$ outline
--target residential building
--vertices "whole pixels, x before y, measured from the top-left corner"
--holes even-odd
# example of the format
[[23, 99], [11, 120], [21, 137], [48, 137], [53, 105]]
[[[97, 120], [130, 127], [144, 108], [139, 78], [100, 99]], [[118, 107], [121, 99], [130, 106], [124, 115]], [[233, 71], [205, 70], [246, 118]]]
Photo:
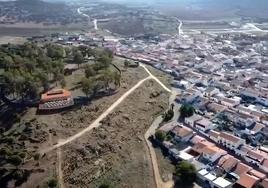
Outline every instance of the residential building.
[[217, 188], [231, 188], [232, 186], [232, 182], [231, 182], [227, 180], [222, 177], [218, 177], [218, 178], [214, 180], [211, 184], [212, 184], [212, 187]]
[[262, 154], [261, 153], [259, 150], [249, 150], [247, 154], [244, 157], [246, 161], [252, 164], [259, 166], [261, 162], [265, 159], [265, 156]]
[[233, 186], [233, 188], [253, 188], [253, 186], [257, 184], [260, 180], [260, 179], [254, 176], [250, 175], [246, 173], [245, 173], [241, 175], [239, 179]]
[[220, 93], [219, 89], [214, 87], [208, 87], [204, 92], [204, 96], [207, 97], [211, 97], [216, 94]]
[[241, 99], [237, 97], [232, 98], [228, 98], [224, 97], [222, 99], [221, 97], [220, 103], [225, 106], [230, 107], [234, 107], [240, 104]]
[[202, 118], [202, 116], [195, 114], [193, 116], [186, 118], [185, 119], [185, 123], [190, 126], [193, 127], [194, 127], [196, 121], [203, 119]]
[[268, 173], [268, 159], [264, 159], [261, 163], [260, 167], [259, 168], [266, 173]]
[[39, 104], [39, 108], [38, 109], [43, 111], [50, 110], [56, 110], [61, 109], [72, 106], [74, 105], [73, 96], [72, 98], [71, 92], [63, 89], [56, 89], [47, 92], [41, 95], [41, 99]]
[[204, 132], [213, 128], [214, 126], [212, 122], [208, 119], [207, 118], [203, 118], [201, 119], [196, 121], [194, 125], [195, 128]]
[[239, 163], [238, 163], [232, 171], [232, 173], [238, 176], [239, 177], [244, 174], [250, 171], [251, 170], [253, 169], [249, 166], [241, 162]]
[[213, 140], [214, 142], [218, 142], [218, 137], [220, 134], [220, 133], [214, 130], [210, 130], [207, 134], [209, 138]]
[[219, 136], [218, 137], [218, 143], [219, 143], [229, 149], [233, 150], [237, 150], [238, 147], [244, 144], [245, 144], [245, 140], [242, 139], [229, 133], [224, 132], [220, 132]]
[[232, 156], [228, 154], [220, 158], [219, 163], [218, 161], [218, 166], [224, 170], [224, 172], [229, 173], [239, 162], [240, 164], [240, 160], [239, 160]]
[[178, 125], [174, 127], [171, 131], [171, 133], [175, 134], [174, 135], [174, 139], [178, 142], [185, 142], [189, 141], [189, 139], [194, 135], [194, 131], [193, 133], [192, 129], [189, 128], [184, 126]]

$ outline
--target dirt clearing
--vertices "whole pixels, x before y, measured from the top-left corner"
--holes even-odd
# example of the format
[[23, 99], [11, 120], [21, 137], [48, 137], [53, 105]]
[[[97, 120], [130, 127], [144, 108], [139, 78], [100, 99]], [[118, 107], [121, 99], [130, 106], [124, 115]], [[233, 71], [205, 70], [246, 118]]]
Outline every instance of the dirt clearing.
[[146, 187], [150, 188], [154, 187], [153, 174], [149, 156], [144, 138], [144, 134], [151, 124], [155, 117], [164, 111], [168, 105], [169, 94], [162, 89], [155, 81], [150, 80], [135, 91], [113, 112], [103, 121], [102, 125], [73, 143], [63, 147], [64, 171], [64, 178], [66, 187], [97, 187], [104, 182], [108, 182], [117, 187], [133, 187], [141, 188]]

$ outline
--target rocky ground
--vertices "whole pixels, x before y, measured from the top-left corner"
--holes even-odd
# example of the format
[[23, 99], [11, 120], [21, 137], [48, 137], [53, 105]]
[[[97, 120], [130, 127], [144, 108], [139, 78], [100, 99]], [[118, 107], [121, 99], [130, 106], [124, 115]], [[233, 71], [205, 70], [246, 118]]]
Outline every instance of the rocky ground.
[[117, 187], [134, 187], [141, 188], [146, 187], [150, 188], [154, 186], [153, 177], [150, 160], [144, 138], [144, 134], [156, 116], [163, 112], [167, 108], [169, 95], [154, 81], [149, 80], [132, 94], [112, 113], [103, 121], [101, 126], [73, 143], [64, 147], [64, 179], [67, 187], [97, 187], [103, 182], [108, 182]]
[[[146, 130], [150, 125], [154, 118], [166, 109], [168, 104], [168, 96], [158, 84], [152, 80], [146, 82], [132, 94], [112, 113], [105, 119], [100, 127], [88, 133], [76, 141], [65, 146], [62, 149], [63, 176], [65, 187], [96, 187], [105, 181], [109, 181], [117, 187], [150, 187], [154, 184], [150, 161], [143, 136]], [[82, 129], [86, 127], [111, 105], [116, 100], [140, 80], [148, 76], [142, 67], [134, 68], [124, 68], [124, 60], [116, 57], [114, 62], [122, 71], [122, 77], [121, 86], [117, 93], [111, 96], [96, 99], [85, 105], [79, 106], [61, 113], [49, 114], [36, 114], [36, 108], [27, 109], [9, 131], [4, 133], [7, 143], [0, 145], [0, 150], [5, 145], [8, 149], [6, 156], [19, 155], [23, 157], [23, 164], [17, 168], [11, 165], [1, 165], [0, 174], [12, 174], [11, 178], [20, 175], [22, 181], [18, 183], [18, 187], [47, 187], [48, 180], [52, 178], [57, 178], [58, 174], [57, 169], [59, 161], [57, 159], [57, 152], [52, 152], [42, 156], [38, 156], [37, 153], [44, 148], [54, 145], [60, 139], [66, 138], [78, 132]], [[81, 77], [81, 72], [77, 72], [71, 77], [66, 79], [68, 89], [73, 88]], [[154, 71], [154, 73], [167, 83], [169, 78], [160, 71]], [[75, 92], [75, 96], [83, 95], [78, 87], [71, 92]], [[10, 181], [4, 187], [14, 187], [16, 183], [15, 181]], [[12, 141], [9, 137], [13, 137]]]

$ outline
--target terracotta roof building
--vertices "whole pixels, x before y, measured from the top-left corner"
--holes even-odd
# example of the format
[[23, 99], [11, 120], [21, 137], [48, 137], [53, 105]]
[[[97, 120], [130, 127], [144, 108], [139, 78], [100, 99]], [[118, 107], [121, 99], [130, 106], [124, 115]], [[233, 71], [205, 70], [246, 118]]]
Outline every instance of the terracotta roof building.
[[71, 92], [68, 91], [63, 89], [55, 89], [57, 90], [52, 90], [45, 93], [41, 95], [41, 99], [39, 105], [39, 110], [49, 110], [62, 109], [74, 105], [73, 96], [72, 98]]
[[229, 133], [224, 132], [220, 132], [219, 136], [218, 137], [218, 142], [224, 146], [232, 150], [235, 150], [240, 146], [246, 143], [245, 142], [243, 139], [242, 139]]
[[245, 173], [241, 175], [239, 179], [233, 186], [235, 188], [253, 188], [253, 187], [260, 179], [254, 176], [252, 176], [248, 174]]

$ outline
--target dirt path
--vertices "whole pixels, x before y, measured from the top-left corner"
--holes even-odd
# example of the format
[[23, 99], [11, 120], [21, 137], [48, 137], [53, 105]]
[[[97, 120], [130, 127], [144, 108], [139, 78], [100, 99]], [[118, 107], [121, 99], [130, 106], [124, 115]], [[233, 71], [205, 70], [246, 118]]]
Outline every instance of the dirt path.
[[64, 188], [63, 172], [62, 171], [62, 159], [61, 152], [61, 148], [59, 148], [61, 147], [57, 148], [57, 156], [58, 164], [57, 168], [58, 176], [59, 188]]
[[[43, 154], [51, 151], [55, 149], [59, 149], [57, 151], [59, 164], [58, 165], [58, 171], [61, 188], [63, 187], [63, 177], [61, 169], [61, 156], [60, 147], [65, 145], [71, 142], [80, 137], [89, 131], [101, 125], [100, 122], [110, 113], [125, 99], [134, 91], [147, 80], [152, 79], [154, 80], [162, 86], [162, 88], [166, 90], [167, 92], [172, 93], [172, 91], [168, 88], [156, 77], [149, 71], [145, 65], [141, 64], [140, 66], [144, 68], [145, 70], [149, 75], [149, 76], [138, 82], [138, 83], [125, 93], [114, 103], [103, 113], [91, 124], [86, 128], [82, 130], [76, 134], [64, 140], [60, 141], [55, 145], [40, 152]], [[161, 178], [158, 166], [156, 155], [153, 147], [151, 143], [148, 139], [150, 136], [154, 134], [156, 129], [157, 129], [158, 125], [157, 123], [154, 123], [146, 132], [144, 136], [146, 141], [146, 143], [149, 149], [149, 152], [152, 163], [154, 174], [156, 186], [158, 188], [170, 188], [174, 185], [172, 181], [164, 183]]]
[[[152, 124], [148, 130], [146, 132], [144, 136], [146, 141], [147, 146], [149, 150], [151, 160], [153, 168], [153, 172], [155, 180], [156, 187], [159, 188], [171, 188], [174, 186], [174, 182], [172, 180], [167, 182], [163, 182], [159, 171], [157, 157], [154, 149], [151, 142], [149, 141], [149, 137], [152, 135], [154, 135], [157, 128], [158, 128], [159, 124], [162, 120], [162, 118], [160, 115]], [[172, 91], [163, 84], [158, 78], [151, 74], [151, 72], [143, 65], [141, 65], [155, 81], [157, 81], [167, 92], [171, 93], [171, 95], [169, 101], [170, 105], [174, 100], [176, 96], [175, 93], [175, 92]], [[178, 117], [174, 116], [174, 119]]]
[[46, 153], [58, 148], [67, 144], [75, 140], [83, 135], [94, 128], [100, 126], [100, 122], [111, 112], [126, 98], [141, 85], [146, 81], [153, 78], [151, 77], [153, 76], [148, 76], [148, 77], [138, 82], [138, 83], [125, 93], [114, 103], [103, 113], [91, 124], [86, 128], [82, 130], [76, 134], [64, 140], [60, 141], [55, 145], [51, 147], [47, 148], [40, 152], [42, 154]]
[[153, 79], [163, 87], [163, 90], [164, 88], [167, 92], [171, 93], [172, 91], [168, 88], [156, 77], [150, 72], [144, 64], [140, 64], [140, 66], [144, 68], [147, 73], [149, 74], [152, 79]]

